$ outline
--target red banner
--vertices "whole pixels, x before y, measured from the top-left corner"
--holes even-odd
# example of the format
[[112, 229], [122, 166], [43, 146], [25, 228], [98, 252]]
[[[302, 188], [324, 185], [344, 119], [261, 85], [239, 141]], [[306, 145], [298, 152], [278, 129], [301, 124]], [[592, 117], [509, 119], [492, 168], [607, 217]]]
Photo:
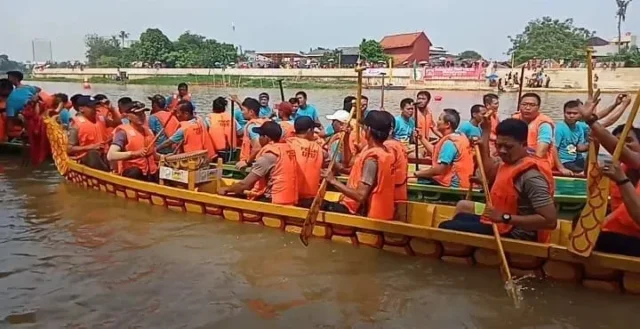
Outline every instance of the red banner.
[[447, 68], [443, 67], [439, 68], [425, 68], [423, 78], [425, 80], [485, 80], [485, 68], [480, 67], [478, 68], [471, 68], [453, 67]]

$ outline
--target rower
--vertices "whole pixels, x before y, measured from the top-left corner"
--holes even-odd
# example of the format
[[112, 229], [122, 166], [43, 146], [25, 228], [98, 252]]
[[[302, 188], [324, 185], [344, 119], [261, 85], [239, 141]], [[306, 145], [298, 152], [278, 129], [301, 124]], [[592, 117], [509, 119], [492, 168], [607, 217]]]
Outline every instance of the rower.
[[295, 136], [296, 134], [294, 127], [294, 122], [291, 118], [292, 112], [292, 108], [290, 102], [282, 102], [277, 105], [278, 115], [277, 121], [280, 125], [283, 131], [283, 138], [285, 139], [290, 138]]
[[7, 78], [13, 86], [13, 89], [7, 97], [6, 102], [6, 108], [5, 112], [7, 120], [7, 133], [11, 134], [17, 131], [21, 131], [24, 126], [20, 115], [26, 105], [33, 97], [40, 92], [40, 88], [33, 86], [21, 84], [24, 77], [22, 73], [18, 71], [7, 71]]
[[394, 158], [387, 150], [383, 143], [388, 139], [392, 125], [392, 119], [382, 111], [373, 111], [363, 120], [365, 136], [367, 143], [366, 149], [357, 155], [346, 185], [337, 180], [331, 172], [326, 175], [327, 182], [343, 195], [342, 200], [338, 202], [332, 202], [324, 201], [323, 210], [354, 215], [363, 215], [370, 218], [385, 220], [393, 220], [395, 211], [394, 206], [394, 179], [392, 169]]
[[550, 230], [556, 229], [557, 221], [557, 214], [554, 204], [554, 181], [551, 169], [546, 160], [530, 155], [527, 150], [528, 127], [525, 122], [515, 119], [506, 119], [498, 124], [496, 131], [497, 135], [496, 143], [498, 155], [503, 163], [495, 163], [489, 153], [490, 121], [486, 120], [482, 123], [482, 137], [480, 141], [480, 151], [491, 192], [492, 206], [465, 200], [458, 202], [456, 214], [452, 220], [441, 223], [440, 228], [487, 235], [493, 235], [492, 223], [496, 223], [501, 236], [528, 241], [548, 242]]
[[153, 132], [145, 126], [146, 118], [145, 112], [149, 109], [133, 107], [125, 115], [129, 122], [120, 125], [114, 129], [114, 137], [107, 154], [107, 160], [112, 161], [117, 161], [117, 165], [116, 172], [121, 176], [138, 180], [156, 182], [158, 181], [158, 168], [157, 161], [159, 157], [155, 151], [154, 136]]
[[406, 98], [401, 101], [400, 106], [401, 110], [399, 115], [395, 116], [394, 121], [394, 126], [395, 126], [393, 134], [395, 139], [406, 144], [413, 138], [416, 126], [414, 118], [414, 100], [410, 98]]
[[[353, 96], [346, 96], [343, 101], [343, 106], [342, 110], [349, 114], [353, 106], [353, 102], [357, 99]], [[320, 131], [320, 136], [324, 138], [332, 137], [336, 132], [334, 131], [333, 126], [334, 125], [329, 125], [323, 130], [325, 131]]]
[[385, 114], [392, 123], [391, 132], [387, 140], [383, 143], [388, 152], [392, 154], [394, 159], [392, 168], [394, 181], [394, 201], [408, 201], [408, 188], [407, 184], [408, 180], [408, 158], [406, 145], [396, 139], [394, 135], [396, 119], [388, 111], [380, 111]]
[[432, 112], [428, 106], [431, 100], [431, 94], [427, 91], [418, 91], [416, 98], [416, 102], [415, 105], [418, 111], [417, 115], [418, 119], [416, 124], [420, 136], [428, 141], [430, 137], [432, 131], [436, 137], [440, 138], [441, 136], [437, 130], [433, 119]]
[[299, 102], [299, 107], [296, 114], [296, 118], [299, 116], [307, 116], [312, 118], [315, 122], [319, 123], [322, 131], [322, 126], [319, 120], [318, 112], [315, 106], [307, 103], [307, 94], [303, 91], [299, 91], [295, 95]]
[[369, 100], [367, 96], [363, 95], [361, 95], [361, 110], [362, 114], [361, 118], [365, 118], [373, 109], [369, 109], [368, 106], [368, 104]]
[[[180, 123], [173, 113], [168, 110], [166, 106], [166, 98], [161, 95], [157, 94], [148, 98], [151, 102], [151, 114], [148, 119], [149, 127], [155, 136], [156, 135], [160, 134], [156, 140], [156, 147], [158, 147], [164, 143], [168, 138], [174, 135], [180, 126]], [[158, 148], [157, 152], [161, 154], [168, 154], [172, 152], [172, 148], [168, 147], [166, 148]], [[127, 105], [119, 106], [121, 110], [125, 109]], [[133, 104], [133, 101], [128, 102]]]
[[54, 115], [58, 115], [58, 122], [62, 125], [64, 129], [68, 129], [70, 122], [71, 118], [71, 114], [70, 110], [71, 106], [67, 94], [61, 93], [53, 94], [54, 98], [54, 103], [55, 111]]
[[293, 97], [288, 100], [288, 102], [291, 104], [292, 108], [291, 118], [294, 119], [297, 117], [297, 113], [299, 106], [299, 102], [297, 98]]
[[495, 154], [496, 129], [499, 122], [498, 114], [499, 112], [499, 99], [498, 95], [491, 93], [483, 95], [483, 103], [486, 111], [491, 113], [490, 118], [490, 127], [491, 131], [490, 138], [490, 150], [493, 157]]
[[192, 99], [190, 92], [189, 94], [188, 86], [185, 82], [178, 84], [177, 89], [177, 93], [171, 96], [167, 97], [166, 101], [169, 105], [168, 106], [169, 110], [175, 110], [181, 101], [189, 101], [189, 103]]
[[76, 104], [79, 109], [78, 114], [72, 118], [68, 136], [68, 148], [67, 152], [80, 163], [91, 168], [103, 171], [109, 171], [110, 169], [105, 156], [105, 149], [109, 142], [104, 138], [106, 129], [106, 124], [104, 118], [98, 115], [96, 108], [98, 102], [89, 96], [83, 95], [76, 98]]
[[579, 110], [581, 103], [576, 100], [572, 100], [564, 103], [564, 120], [556, 123], [555, 140], [556, 149], [554, 147], [555, 156], [554, 156], [556, 168], [564, 175], [571, 176], [575, 173], [581, 173], [585, 171], [586, 167], [585, 159], [583, 153], [588, 151], [589, 145], [587, 138], [588, 133], [585, 129], [585, 125], [579, 125], [580, 114]]
[[315, 140], [315, 130], [319, 125], [309, 117], [301, 116], [294, 121], [295, 136], [287, 139], [287, 141], [292, 147], [296, 154], [297, 169], [298, 191], [299, 200], [298, 206], [306, 208], [310, 208], [317, 193], [320, 185], [321, 175], [321, 169], [328, 158], [328, 154]]
[[460, 114], [454, 109], [444, 109], [440, 115], [437, 124], [437, 129], [443, 136], [436, 144], [434, 148], [433, 155], [434, 163], [432, 167], [415, 172], [414, 177], [426, 179], [428, 184], [438, 185], [446, 187], [465, 188], [469, 187], [470, 183], [470, 178], [473, 174], [474, 166], [473, 155], [469, 140], [462, 134], [455, 132], [458, 127], [460, 120]]
[[471, 107], [470, 111], [471, 119], [467, 121], [462, 122], [458, 128], [457, 128], [456, 132], [464, 135], [470, 140], [475, 137], [480, 138], [481, 136], [481, 130], [479, 126], [481, 121], [483, 120], [483, 116], [486, 112], [486, 109], [483, 105], [477, 104]]
[[188, 101], [181, 101], [177, 106], [177, 110], [176, 115], [179, 122], [180, 120], [180, 126], [176, 132], [168, 139], [156, 148], [162, 149], [176, 145], [182, 145], [182, 153], [188, 153], [198, 151], [207, 150], [207, 155], [210, 160], [217, 156], [210, 137], [208, 133], [208, 128], [205, 121], [194, 115], [194, 107], [192, 103]]
[[[8, 139], [12, 137], [8, 132], [7, 127], [6, 106], [6, 102], [7, 98], [14, 88], [12, 83], [7, 79], [0, 79], [0, 142], [4, 142], [8, 140]], [[22, 129], [20, 128], [18, 135], [20, 134]]]
[[260, 110], [259, 117], [265, 119], [270, 119], [274, 116], [274, 112], [273, 111], [269, 106], [269, 102], [270, 98], [268, 94], [269, 93], [264, 92], [260, 93], [258, 99], [260, 103]]
[[[124, 107], [128, 104], [133, 102], [133, 100], [129, 97], [120, 97], [122, 98], [118, 99], [117, 104], [118, 110], [121, 115], [125, 115], [125, 111]], [[164, 99], [164, 103], [166, 104], [166, 100], [163, 96], [159, 95]], [[152, 110], [151, 114], [153, 114], [156, 112], [153, 112], [153, 107]]]
[[[633, 256], [640, 256], [640, 223], [637, 216], [638, 205], [634, 201], [633, 193], [637, 196], [640, 192], [640, 132], [640, 128], [632, 127], [626, 141], [620, 158], [621, 166], [619, 167], [606, 164], [602, 172], [612, 179], [610, 186], [611, 207], [612, 212], [606, 217], [596, 244], [596, 250]], [[594, 114], [596, 105], [592, 102], [588, 102], [580, 108], [580, 113], [591, 130], [592, 137], [596, 138], [599, 142], [609, 153], [613, 154], [624, 127], [620, 125], [610, 132], [598, 121], [598, 116]]]
[[217, 192], [222, 195], [234, 194], [243, 195], [245, 191], [251, 189], [248, 195], [248, 199], [282, 205], [296, 205], [298, 201], [298, 191], [297, 172], [296, 153], [289, 143], [281, 142], [282, 130], [279, 124], [272, 121], [266, 121], [259, 127], [252, 126], [251, 133], [258, 135], [261, 148], [252, 167], [250, 172], [242, 181], [235, 183], [229, 187], [221, 187]]
[[541, 100], [538, 94], [532, 93], [525, 93], [521, 98], [519, 113], [514, 114], [512, 118], [523, 120], [528, 126], [528, 131], [527, 144], [530, 152], [538, 157], [546, 160], [552, 169], [555, 164], [553, 157], [553, 147], [554, 123], [551, 118], [544, 114], [540, 113]]
[[236, 95], [231, 95], [231, 99], [240, 106], [242, 116], [246, 122], [243, 135], [242, 136], [242, 142], [239, 162], [237, 163], [235, 167], [240, 170], [247, 167], [255, 158], [260, 150], [261, 146], [259, 142], [259, 135], [253, 132], [253, 128], [260, 127], [268, 119], [259, 118], [260, 103], [255, 98], [246, 98], [242, 103]]
[[231, 145], [232, 139], [237, 138], [237, 133], [239, 130], [239, 124], [234, 120], [232, 120], [231, 114], [225, 111], [229, 102], [223, 97], [218, 97], [213, 101], [212, 108], [212, 112], [205, 117], [205, 120], [209, 128], [208, 133], [211, 138], [214, 148], [219, 157], [226, 158], [223, 155], [224, 152], [230, 152], [234, 149], [235, 145]]
[[105, 94], [97, 94], [92, 97], [98, 102], [96, 109], [99, 116], [102, 116], [107, 124], [107, 126], [105, 139], [111, 139], [114, 129], [122, 123], [119, 111], [115, 110], [111, 105], [110, 101]]
[[[338, 149], [339, 140], [342, 133], [346, 133], [348, 123], [350, 116], [350, 112], [343, 110], [338, 110], [330, 115], [325, 116], [332, 123], [327, 128], [331, 127], [331, 131], [334, 132], [326, 143], [324, 148], [328, 151], [330, 157], [333, 157], [334, 153], [339, 152], [336, 156], [336, 164], [341, 172], [342, 168], [350, 167], [344, 161], [345, 150], [347, 149], [344, 144]], [[347, 137], [346, 135], [345, 142]]]

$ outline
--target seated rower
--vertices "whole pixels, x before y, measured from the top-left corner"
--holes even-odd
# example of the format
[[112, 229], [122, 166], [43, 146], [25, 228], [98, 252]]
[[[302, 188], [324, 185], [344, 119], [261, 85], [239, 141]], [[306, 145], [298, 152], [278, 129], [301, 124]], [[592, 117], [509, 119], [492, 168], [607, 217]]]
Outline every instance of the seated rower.
[[260, 93], [258, 99], [260, 103], [260, 108], [259, 117], [265, 119], [270, 119], [274, 116], [274, 112], [273, 111], [269, 106], [269, 102], [270, 98], [268, 94], [269, 93], [264, 92]]
[[[13, 84], [7, 79], [0, 79], [0, 142], [4, 142], [8, 140], [10, 136], [7, 129], [8, 122], [7, 124], [6, 109], [6, 100], [9, 95], [13, 90]], [[20, 128], [18, 135], [20, 134], [22, 129]]]
[[578, 124], [580, 117], [579, 108], [581, 105], [579, 101], [574, 100], [564, 103], [564, 120], [556, 123], [555, 140], [556, 147], [553, 152], [556, 152], [555, 161], [556, 168], [564, 175], [571, 176], [575, 173], [581, 173], [585, 171], [586, 167], [585, 157], [583, 155], [588, 149], [589, 144], [587, 138], [588, 133], [585, 130], [585, 126]]
[[24, 77], [22, 72], [16, 71], [6, 71], [7, 78], [14, 88], [8, 95], [5, 102], [6, 127], [6, 131], [9, 135], [9, 139], [21, 137], [20, 136], [23, 130], [26, 126], [23, 120], [22, 113], [26, 105], [42, 90], [38, 87], [27, 85], [22, 83]]
[[400, 106], [401, 110], [399, 115], [395, 116], [394, 130], [393, 134], [395, 139], [406, 144], [413, 138], [416, 127], [414, 117], [414, 100], [410, 98], [406, 98], [401, 101]]
[[184, 101], [191, 102], [193, 96], [189, 92], [188, 84], [184, 83], [179, 83], [177, 87], [177, 93], [173, 94], [173, 95], [166, 98], [166, 102], [169, 110], [173, 111], [178, 108], [179, 103]]
[[315, 135], [314, 130], [320, 126], [308, 116], [301, 116], [294, 121], [295, 136], [286, 140], [291, 146], [296, 154], [297, 171], [299, 206], [306, 208], [310, 207], [319, 189], [321, 178], [321, 172], [323, 165], [328, 158], [328, 154], [315, 140]]
[[236, 146], [231, 144], [233, 139], [234, 145], [238, 137], [238, 131], [241, 129], [239, 123], [232, 119], [231, 114], [226, 111], [228, 101], [223, 97], [218, 97], [213, 101], [212, 108], [213, 113], [208, 114], [205, 118], [205, 120], [209, 128], [208, 133], [211, 138], [214, 148], [217, 154], [224, 159], [223, 152], [231, 152]]
[[63, 93], [58, 93], [53, 95], [54, 97], [54, 102], [55, 110], [53, 114], [58, 116], [57, 121], [62, 125], [65, 130], [68, 130], [72, 116], [70, 111], [71, 109], [71, 104], [67, 95]]
[[490, 122], [485, 119], [482, 124], [482, 137], [480, 141], [480, 151], [486, 174], [493, 204], [487, 205], [470, 201], [460, 201], [457, 206], [457, 213], [452, 220], [440, 223], [439, 228], [488, 235], [493, 235], [492, 223], [496, 223], [502, 236], [516, 239], [541, 242], [545, 243], [549, 241], [549, 230], [555, 229], [557, 222], [557, 214], [553, 200], [554, 184], [551, 168], [545, 160], [531, 155], [527, 151], [528, 126], [525, 122], [515, 119], [506, 119], [499, 123], [496, 130], [497, 136], [496, 143], [497, 151], [502, 163], [495, 163], [489, 154]]
[[282, 102], [277, 105], [278, 115], [277, 121], [280, 125], [283, 131], [283, 138], [286, 139], [296, 136], [296, 132], [294, 128], [294, 121], [291, 116], [292, 114], [292, 105], [288, 102]]
[[145, 111], [148, 109], [133, 107], [125, 115], [129, 124], [122, 124], [115, 128], [113, 140], [107, 154], [107, 160], [112, 161], [117, 161], [116, 173], [124, 177], [140, 180], [154, 182], [158, 182], [158, 168], [157, 161], [159, 158], [155, 150], [154, 136], [151, 130], [144, 125], [146, 118]]
[[483, 105], [477, 104], [471, 107], [470, 111], [471, 119], [467, 121], [463, 121], [457, 129], [456, 132], [465, 135], [471, 141], [474, 137], [481, 138], [481, 130], [479, 126], [487, 110]]
[[[600, 251], [640, 257], [640, 223], [637, 212], [640, 208], [635, 201], [640, 191], [640, 128], [633, 127], [630, 131], [620, 158], [621, 166], [604, 165], [603, 173], [612, 179], [610, 187], [611, 206], [612, 212], [608, 214], [602, 226], [602, 231], [598, 238], [595, 249]], [[587, 102], [581, 109], [581, 115], [589, 126], [593, 137], [597, 139], [606, 150], [613, 154], [624, 125], [618, 126], [610, 133], [598, 120], [593, 102]]]
[[408, 188], [407, 184], [408, 180], [408, 158], [406, 145], [394, 138], [395, 124], [395, 118], [388, 111], [382, 111], [388, 118], [392, 124], [391, 132], [387, 140], [383, 144], [392, 155], [394, 160], [392, 168], [394, 181], [394, 201], [408, 201]]
[[438, 131], [443, 136], [436, 144], [434, 148], [433, 155], [434, 163], [432, 167], [415, 172], [414, 177], [426, 179], [428, 184], [440, 185], [445, 187], [468, 188], [470, 184], [470, 178], [473, 174], [474, 168], [473, 152], [468, 138], [459, 133], [455, 132], [460, 121], [459, 113], [454, 109], [444, 109], [438, 118], [437, 127]]
[[296, 205], [298, 201], [298, 191], [296, 153], [289, 143], [281, 141], [282, 129], [278, 124], [272, 121], [266, 121], [261, 126], [252, 128], [252, 133], [258, 134], [259, 142], [262, 147], [259, 152], [249, 174], [241, 181], [236, 183], [229, 187], [223, 187], [218, 190], [218, 194], [225, 195], [231, 194], [242, 195], [251, 188], [248, 197], [251, 200], [266, 202], [282, 205]]
[[[156, 140], [156, 146], [158, 146], [165, 142], [167, 139], [174, 135], [181, 125], [174, 113], [169, 110], [166, 105], [166, 98], [161, 95], [157, 94], [148, 98], [151, 102], [151, 112], [148, 118], [149, 127], [154, 134], [155, 135], [160, 135]], [[173, 152], [173, 150], [170, 146], [163, 149], [158, 148], [157, 152], [161, 154], [169, 154]], [[119, 107], [121, 111], [125, 110], [129, 106], [119, 103]], [[133, 103], [133, 101], [129, 99], [129, 103]]]
[[211, 139], [208, 133], [208, 128], [203, 120], [194, 115], [194, 108], [192, 103], [188, 101], [180, 101], [177, 106], [176, 116], [180, 123], [180, 128], [167, 140], [158, 146], [158, 149], [163, 149], [170, 146], [178, 145], [178, 153], [181, 145], [182, 153], [188, 153], [198, 151], [207, 150], [207, 155], [210, 160], [217, 156], [212, 144]]
[[394, 159], [383, 144], [388, 138], [392, 125], [390, 118], [382, 111], [371, 111], [363, 121], [365, 137], [367, 142], [367, 147], [357, 155], [346, 185], [337, 180], [332, 173], [327, 173], [327, 182], [343, 195], [342, 200], [338, 202], [332, 202], [324, 201], [323, 210], [355, 215], [359, 215], [382, 220], [393, 220], [395, 211], [394, 206], [394, 179], [392, 169]]
[[98, 115], [104, 117], [107, 124], [107, 128], [106, 130], [107, 136], [104, 136], [108, 139], [111, 139], [113, 134], [114, 129], [122, 123], [121, 118], [119, 111], [112, 106], [109, 100], [106, 95], [102, 94], [97, 94], [93, 97], [98, 103], [96, 108]]
[[349, 148], [345, 145], [347, 141], [348, 136], [346, 136], [343, 144], [339, 150], [338, 147], [340, 136], [347, 131], [347, 127], [350, 116], [350, 112], [343, 110], [337, 110], [332, 114], [325, 117], [332, 122], [327, 128], [331, 128], [332, 135], [324, 145], [324, 149], [329, 152], [329, 157], [332, 157], [337, 151], [336, 160], [336, 165], [339, 164], [338, 168], [348, 168], [349, 164], [345, 162], [345, 151], [348, 153]]
[[492, 156], [497, 156], [495, 148], [496, 134], [496, 130], [499, 119], [498, 115], [500, 103], [499, 102], [499, 96], [492, 93], [483, 95], [483, 102], [486, 112], [490, 112], [490, 127], [491, 131], [490, 138], [490, 151]]
[[253, 132], [253, 128], [260, 127], [268, 119], [259, 118], [260, 104], [255, 98], [246, 98], [242, 103], [236, 95], [231, 95], [231, 100], [237, 103], [241, 109], [241, 113], [245, 122], [244, 127], [244, 131], [242, 135], [242, 140], [239, 163], [236, 163], [236, 169], [242, 169], [247, 167], [256, 157], [261, 147], [258, 134]]
[[555, 161], [553, 157], [553, 149], [554, 123], [551, 118], [544, 114], [540, 113], [541, 100], [538, 94], [532, 93], [525, 93], [521, 98], [519, 113], [514, 114], [512, 118], [523, 120], [528, 126], [528, 130], [527, 145], [530, 152], [538, 157], [546, 160], [552, 169], [555, 165]]
[[79, 111], [77, 115], [71, 119], [68, 137], [68, 142], [69, 146], [67, 152], [80, 163], [91, 168], [103, 171], [108, 171], [110, 170], [106, 157], [106, 148], [110, 140], [105, 139], [106, 124], [104, 118], [98, 115], [96, 108], [98, 102], [89, 96], [83, 95], [76, 98], [75, 101]]

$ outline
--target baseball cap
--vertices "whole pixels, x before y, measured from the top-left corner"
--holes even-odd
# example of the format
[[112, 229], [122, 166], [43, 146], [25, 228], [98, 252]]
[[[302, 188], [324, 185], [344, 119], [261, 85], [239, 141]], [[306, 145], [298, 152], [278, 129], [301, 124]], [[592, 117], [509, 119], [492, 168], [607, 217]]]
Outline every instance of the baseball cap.
[[145, 110], [145, 104], [138, 101], [132, 101], [134, 102], [127, 103], [123, 105], [123, 113], [137, 113], [141, 112]]
[[259, 134], [261, 136], [265, 136], [273, 140], [279, 140], [282, 135], [282, 130], [279, 124], [273, 121], [268, 121], [263, 123], [260, 127], [256, 127], [252, 128], [252, 132]]
[[155, 95], [147, 98], [153, 103], [151, 104], [156, 104], [160, 107], [162, 108], [166, 108], [166, 99], [163, 95], [157, 94]]
[[76, 100], [76, 105], [80, 107], [93, 107], [97, 105], [99, 103], [95, 99], [90, 96], [86, 95], [81, 95], [83, 96], [79, 96]]
[[131, 113], [136, 114], [141, 113], [146, 111], [150, 111], [148, 108], [144, 107], [140, 107], [134, 106], [133, 108], [129, 109], [128, 113]]
[[319, 128], [321, 125], [309, 117], [307, 116], [301, 116], [294, 120], [294, 128], [297, 134], [299, 132], [304, 132], [314, 128]]
[[382, 111], [372, 111], [366, 116], [362, 122], [365, 126], [372, 128], [371, 129], [383, 132], [389, 132], [392, 125], [390, 117]]
[[329, 120], [336, 120], [345, 123], [349, 120], [350, 116], [350, 113], [344, 110], [338, 110], [333, 113], [334, 114], [328, 115], [325, 117]]

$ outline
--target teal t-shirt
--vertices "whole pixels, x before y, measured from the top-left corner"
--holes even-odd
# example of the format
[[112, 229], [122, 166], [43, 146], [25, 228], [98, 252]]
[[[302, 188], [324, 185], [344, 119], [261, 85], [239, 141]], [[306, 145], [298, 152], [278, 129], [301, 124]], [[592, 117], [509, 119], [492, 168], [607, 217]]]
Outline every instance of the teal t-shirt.
[[265, 118], [270, 119], [273, 114], [273, 110], [268, 106], [264, 107], [260, 107], [259, 113], [259, 117], [261, 118]]
[[482, 131], [480, 127], [474, 125], [469, 121], [463, 121], [456, 131], [457, 132], [463, 134], [468, 138], [470, 139], [473, 137], [481, 137]]
[[587, 134], [584, 129], [584, 125], [580, 125], [577, 122], [572, 128], [563, 121], [556, 123], [555, 138], [555, 143], [561, 163], [571, 162], [582, 158], [582, 154], [577, 151], [577, 146], [583, 144], [588, 144], [585, 138]]
[[6, 100], [6, 117], [14, 117], [21, 113], [28, 101], [38, 92], [36, 87], [27, 85], [22, 85], [12, 91], [9, 95]]
[[237, 108], [234, 112], [234, 118], [237, 123], [240, 130], [238, 131], [243, 131], [244, 128], [247, 122], [247, 120], [243, 117], [242, 112], [242, 110], [237, 110]]
[[[437, 161], [438, 164], [452, 165], [458, 156], [458, 151], [454, 143], [450, 140], [446, 140], [443, 144], [440, 150]], [[460, 186], [460, 180], [456, 173], [452, 178], [451, 185], [450, 187], [456, 187], [456, 188]]]
[[395, 120], [394, 139], [403, 142], [408, 142], [413, 134], [415, 130], [415, 121], [413, 117], [407, 120], [400, 115], [396, 115]]
[[307, 104], [304, 108], [300, 107], [298, 109], [296, 115], [294, 119], [299, 117], [302, 116], [307, 116], [311, 118], [315, 121], [319, 120], [318, 119], [318, 114], [317, 110], [313, 105], [309, 104]]

